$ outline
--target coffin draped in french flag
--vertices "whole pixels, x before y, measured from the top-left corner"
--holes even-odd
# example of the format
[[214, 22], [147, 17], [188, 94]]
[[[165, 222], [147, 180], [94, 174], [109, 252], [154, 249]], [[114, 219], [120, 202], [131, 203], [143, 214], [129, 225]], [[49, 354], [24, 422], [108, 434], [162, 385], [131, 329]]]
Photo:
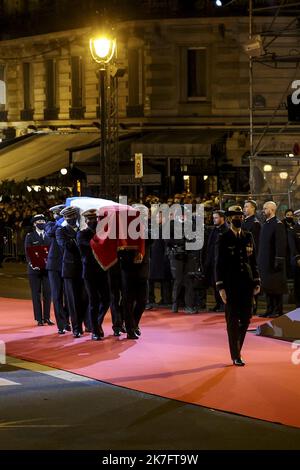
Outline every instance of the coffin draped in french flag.
[[[118, 250], [131, 249], [136, 251], [136, 260], [141, 262], [145, 253], [145, 230], [144, 219], [141, 215], [140, 210], [124, 204], [117, 203], [113, 201], [98, 198], [82, 197], [74, 197], [66, 199], [66, 205], [78, 207], [81, 214], [88, 209], [97, 209], [98, 221], [96, 232], [90, 243], [92, 249], [95, 257], [102, 269], [107, 270], [118, 261]], [[84, 219], [81, 215], [80, 228], [82, 229], [85, 225]]]

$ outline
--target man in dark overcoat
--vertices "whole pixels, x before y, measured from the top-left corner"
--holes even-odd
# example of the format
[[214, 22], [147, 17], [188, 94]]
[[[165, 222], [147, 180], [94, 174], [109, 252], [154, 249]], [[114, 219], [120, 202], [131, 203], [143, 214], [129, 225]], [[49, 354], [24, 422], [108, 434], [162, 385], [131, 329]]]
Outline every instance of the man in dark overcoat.
[[215, 210], [213, 213], [213, 222], [214, 226], [212, 230], [207, 234], [207, 242], [205, 245], [203, 255], [202, 253], [203, 259], [204, 273], [208, 286], [212, 286], [214, 290], [215, 302], [215, 306], [210, 310], [217, 312], [224, 312], [224, 305], [215, 284], [215, 257], [216, 245], [219, 239], [219, 235], [228, 231], [228, 225], [226, 222], [225, 212], [222, 210]]
[[266, 296], [267, 308], [266, 312], [258, 316], [273, 318], [283, 314], [283, 294], [287, 291], [286, 278], [286, 247], [287, 243], [286, 236], [286, 232], [283, 224], [276, 216], [277, 205], [272, 201], [268, 201], [263, 205], [263, 210], [266, 220], [262, 226], [259, 244], [258, 265], [262, 283], [261, 281], [262, 288]]

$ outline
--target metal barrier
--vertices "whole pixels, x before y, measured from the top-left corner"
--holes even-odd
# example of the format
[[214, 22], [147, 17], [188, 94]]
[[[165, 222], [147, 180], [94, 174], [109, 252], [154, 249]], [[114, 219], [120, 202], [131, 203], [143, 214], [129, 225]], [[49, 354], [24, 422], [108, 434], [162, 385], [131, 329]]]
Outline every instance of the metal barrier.
[[16, 233], [9, 227], [5, 227], [4, 232], [5, 230], [4, 237], [4, 249], [3, 251], [4, 261], [8, 259], [17, 259], [17, 252], [16, 237]]
[[28, 232], [32, 231], [32, 227], [23, 227], [18, 230], [14, 230], [9, 227], [5, 227], [5, 231], [4, 238], [5, 240], [3, 253], [4, 261], [9, 260], [25, 261], [25, 250], [24, 243], [26, 235]]

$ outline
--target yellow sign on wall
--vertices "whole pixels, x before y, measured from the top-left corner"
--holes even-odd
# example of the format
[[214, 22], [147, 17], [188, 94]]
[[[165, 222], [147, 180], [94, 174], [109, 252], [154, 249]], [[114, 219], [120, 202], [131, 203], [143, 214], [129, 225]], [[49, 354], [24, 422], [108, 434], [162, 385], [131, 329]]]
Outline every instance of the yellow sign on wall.
[[143, 154], [141, 153], [135, 153], [135, 178], [142, 178], [143, 176]]

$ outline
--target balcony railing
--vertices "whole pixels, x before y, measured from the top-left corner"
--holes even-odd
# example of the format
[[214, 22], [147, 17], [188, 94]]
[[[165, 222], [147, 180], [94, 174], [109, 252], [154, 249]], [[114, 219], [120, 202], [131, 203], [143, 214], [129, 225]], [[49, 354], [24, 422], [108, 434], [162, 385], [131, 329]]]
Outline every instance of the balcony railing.
[[0, 122], [7, 122], [8, 120], [8, 112], [7, 110], [3, 110], [1, 111], [0, 112]]
[[23, 121], [31, 121], [33, 120], [34, 110], [32, 109], [23, 109], [25, 110], [21, 110], [20, 115], [20, 119]]
[[54, 120], [58, 119], [59, 109], [60, 108], [46, 108], [48, 109], [44, 109], [44, 120]]
[[72, 107], [69, 109], [69, 113], [70, 119], [84, 119], [84, 115], [86, 108], [84, 107]]

